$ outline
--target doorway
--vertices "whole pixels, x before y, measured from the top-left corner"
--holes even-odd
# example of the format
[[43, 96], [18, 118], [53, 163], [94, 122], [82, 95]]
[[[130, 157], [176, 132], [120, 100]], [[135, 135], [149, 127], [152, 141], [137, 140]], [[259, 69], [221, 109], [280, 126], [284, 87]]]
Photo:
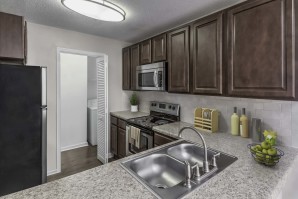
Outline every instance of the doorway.
[[[70, 153], [73, 159], [76, 155], [78, 159], [86, 158], [86, 163], [90, 162], [90, 157], [93, 167], [108, 162], [108, 87], [108, 58], [106, 54], [90, 52], [62, 48], [58, 48], [57, 51], [57, 172], [60, 173], [65, 166], [61, 167], [61, 163], [75, 161], [73, 160], [68, 161], [69, 155]], [[80, 173], [85, 167], [85, 170], [91, 168], [87, 165], [82, 165], [82, 168], [77, 169]], [[85, 157], [79, 154], [85, 154]], [[97, 159], [97, 164], [95, 159]]]

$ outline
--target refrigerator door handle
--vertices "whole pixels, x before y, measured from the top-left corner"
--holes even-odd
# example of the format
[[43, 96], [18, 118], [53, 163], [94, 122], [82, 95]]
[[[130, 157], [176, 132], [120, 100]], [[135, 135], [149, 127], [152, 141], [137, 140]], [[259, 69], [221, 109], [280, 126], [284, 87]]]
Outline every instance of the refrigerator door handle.
[[41, 67], [41, 84], [42, 88], [41, 103], [42, 106], [46, 106], [47, 104], [47, 68], [45, 67]]
[[42, 178], [42, 183], [46, 183], [47, 181], [47, 68], [45, 67], [41, 67], [41, 95], [41, 105], [42, 123], [42, 166], [42, 173], [41, 180]]
[[42, 183], [46, 183], [47, 181], [47, 109], [46, 107], [41, 109], [42, 119], [42, 158], [41, 156], [42, 162], [42, 173], [41, 180], [42, 178]]

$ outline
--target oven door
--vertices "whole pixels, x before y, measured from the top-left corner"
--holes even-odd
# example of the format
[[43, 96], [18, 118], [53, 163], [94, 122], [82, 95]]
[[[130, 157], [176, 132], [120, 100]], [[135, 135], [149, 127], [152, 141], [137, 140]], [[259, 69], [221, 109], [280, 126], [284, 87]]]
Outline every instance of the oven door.
[[141, 129], [139, 130], [141, 130], [140, 135], [140, 147], [138, 148], [132, 144], [131, 145], [128, 141], [128, 148], [129, 152], [135, 154], [140, 152], [145, 151], [149, 149], [153, 148], [153, 136], [149, 134], [151, 134], [151, 132], [147, 132], [147, 130]]
[[165, 78], [165, 72], [164, 67], [156, 68], [151, 68], [151, 70], [148, 66], [148, 68], [139, 70], [136, 71], [136, 79], [137, 77], [136, 84], [136, 89], [139, 90], [148, 90], [165, 91], [166, 89], [165, 83], [166, 85]]

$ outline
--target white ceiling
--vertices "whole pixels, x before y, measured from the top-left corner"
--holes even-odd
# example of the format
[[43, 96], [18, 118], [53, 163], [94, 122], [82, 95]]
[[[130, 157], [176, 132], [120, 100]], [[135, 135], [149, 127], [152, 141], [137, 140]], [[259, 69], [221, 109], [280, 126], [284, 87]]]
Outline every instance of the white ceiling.
[[111, 2], [116, 4], [126, 11], [126, 20], [121, 22], [109, 22], [99, 21], [81, 15], [71, 11], [63, 6], [60, 0], [0, 0], [0, 11], [25, 16], [26, 20], [35, 23], [62, 28], [95, 35], [112, 38], [123, 41], [132, 42], [136, 42], [164, 31], [176, 26], [229, 6], [230, 6], [245, 0], [110, 0]]

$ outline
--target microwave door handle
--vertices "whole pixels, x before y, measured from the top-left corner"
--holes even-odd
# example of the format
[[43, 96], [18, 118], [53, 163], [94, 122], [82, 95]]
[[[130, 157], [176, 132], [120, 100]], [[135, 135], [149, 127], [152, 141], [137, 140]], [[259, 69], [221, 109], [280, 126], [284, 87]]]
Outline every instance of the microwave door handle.
[[155, 69], [154, 74], [154, 83], [155, 87], [158, 87], [158, 73]]

